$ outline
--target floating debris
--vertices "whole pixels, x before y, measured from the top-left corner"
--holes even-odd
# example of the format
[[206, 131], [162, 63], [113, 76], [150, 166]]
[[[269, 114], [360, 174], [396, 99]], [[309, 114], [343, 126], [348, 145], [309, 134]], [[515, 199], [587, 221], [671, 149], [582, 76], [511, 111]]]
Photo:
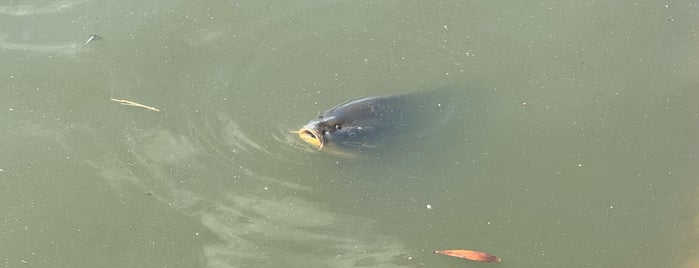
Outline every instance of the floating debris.
[[92, 41], [94, 40], [98, 40], [102, 39], [102, 37], [98, 35], [94, 34], [91, 34], [85, 42], [84, 45], [86, 45]]
[[154, 111], [159, 112], [160, 110], [156, 108], [138, 103], [132, 101], [120, 99], [116, 99], [112, 98], [110, 100], [117, 102], [123, 105], [139, 107]]
[[469, 250], [461, 249], [457, 249], [455, 250], [435, 250], [434, 253], [449, 256], [470, 260], [474, 261], [485, 262], [500, 262], [501, 259], [493, 255], [483, 252]]

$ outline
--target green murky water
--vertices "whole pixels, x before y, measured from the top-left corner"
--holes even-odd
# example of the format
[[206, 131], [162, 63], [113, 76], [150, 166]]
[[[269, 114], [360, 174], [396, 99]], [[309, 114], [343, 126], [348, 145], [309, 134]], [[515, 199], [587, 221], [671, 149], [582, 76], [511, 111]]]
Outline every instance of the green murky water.
[[[0, 267], [473, 267], [485, 265], [433, 254], [435, 249], [464, 248], [491, 252], [504, 260], [497, 267], [695, 267], [699, 261], [698, 231], [699, 90], [698, 8], [692, 1], [619, 3], [581, 2], [335, 1], [276, 2], [272, 1], [13, 1], [0, 3], [0, 121]], [[313, 150], [291, 132], [328, 107], [361, 96], [382, 95], [437, 88], [455, 89], [454, 102], [463, 110], [436, 138], [367, 159], [338, 158]], [[160, 112], [118, 104], [110, 99], [127, 99], [157, 108]], [[103, 38], [85, 43], [92, 33]]]

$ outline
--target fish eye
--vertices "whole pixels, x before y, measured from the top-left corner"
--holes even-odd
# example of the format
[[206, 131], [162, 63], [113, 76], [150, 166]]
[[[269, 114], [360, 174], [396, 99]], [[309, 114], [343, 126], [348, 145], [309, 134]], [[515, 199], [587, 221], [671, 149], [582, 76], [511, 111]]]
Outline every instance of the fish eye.
[[342, 129], [342, 126], [339, 124], [337, 124], [333, 127], [336, 127], [334, 128], [338, 130]]

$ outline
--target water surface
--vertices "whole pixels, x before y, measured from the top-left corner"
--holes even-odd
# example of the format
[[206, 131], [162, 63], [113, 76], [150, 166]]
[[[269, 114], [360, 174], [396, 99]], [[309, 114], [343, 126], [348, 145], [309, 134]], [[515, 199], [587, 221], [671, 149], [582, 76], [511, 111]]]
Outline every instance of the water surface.
[[[12, 1], [0, 3], [0, 108], [3, 112], [0, 145], [0, 267], [463, 267], [483, 265], [433, 254], [435, 249], [464, 248], [491, 252], [503, 260], [499, 267], [694, 267], [699, 263], [697, 199], [697, 139], [699, 132], [697, 6], [689, 1], [618, 3], [411, 1], [295, 2], [253, 1]], [[290, 133], [327, 108], [357, 97], [401, 93], [440, 88], [455, 89], [454, 101], [462, 110], [447, 127], [432, 139], [369, 158], [338, 158], [315, 150]], [[157, 108], [160, 112], [117, 104], [110, 98], [130, 100]], [[92, 33], [103, 38], [85, 43]]]

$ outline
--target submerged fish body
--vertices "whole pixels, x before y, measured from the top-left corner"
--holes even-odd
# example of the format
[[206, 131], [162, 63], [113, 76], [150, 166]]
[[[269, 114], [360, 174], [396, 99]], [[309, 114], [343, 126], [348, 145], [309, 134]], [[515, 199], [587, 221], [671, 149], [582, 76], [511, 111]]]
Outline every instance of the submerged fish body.
[[453, 106], [450, 102], [451, 98], [447, 91], [428, 91], [397, 95], [361, 98], [338, 105], [324, 112], [317, 118], [310, 121], [297, 132], [301, 139], [321, 150], [346, 154], [353, 154], [397, 144], [401, 142], [422, 137], [439, 125], [444, 124], [453, 112]]

